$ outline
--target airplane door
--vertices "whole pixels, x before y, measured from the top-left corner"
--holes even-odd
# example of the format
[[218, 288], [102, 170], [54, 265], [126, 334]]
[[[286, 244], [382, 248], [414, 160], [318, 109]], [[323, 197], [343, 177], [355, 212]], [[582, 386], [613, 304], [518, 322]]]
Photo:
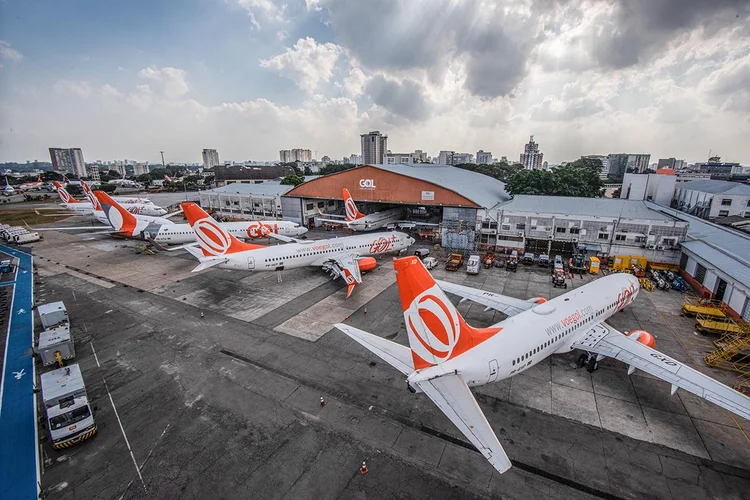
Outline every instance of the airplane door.
[[254, 270], [255, 269], [254, 256], [253, 258], [252, 256], [247, 258], [247, 263], [248, 267], [246, 267], [250, 270]]
[[488, 383], [490, 383], [496, 381], [498, 377], [499, 369], [497, 360], [494, 359], [489, 362], [489, 374]]

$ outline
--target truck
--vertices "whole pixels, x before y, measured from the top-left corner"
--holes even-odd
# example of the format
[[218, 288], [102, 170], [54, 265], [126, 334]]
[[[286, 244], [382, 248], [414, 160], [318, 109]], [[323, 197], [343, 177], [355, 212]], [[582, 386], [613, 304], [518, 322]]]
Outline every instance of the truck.
[[62, 367], [63, 360], [72, 359], [75, 355], [74, 343], [70, 332], [70, 328], [68, 323], [62, 323], [54, 327], [40, 333], [37, 347], [37, 351], [41, 359], [44, 366], [48, 366], [57, 362]]
[[22, 244], [34, 242], [42, 240], [38, 232], [27, 232], [15, 235], [13, 239], [14, 243], [18, 244]]
[[534, 262], [534, 254], [530, 252], [525, 252], [521, 260], [521, 262], [525, 265], [532, 265]]
[[43, 374], [40, 376], [42, 397], [46, 413], [48, 431], [54, 447], [58, 449], [67, 448], [96, 434], [97, 430], [79, 364], [72, 364]]
[[466, 274], [478, 275], [480, 268], [480, 257], [477, 255], [471, 255], [467, 261]]
[[550, 263], [549, 256], [546, 254], [542, 253], [539, 257], [538, 262], [537, 262], [540, 267], [549, 267]]
[[464, 259], [461, 254], [454, 253], [449, 255], [448, 261], [446, 262], [445, 269], [448, 271], [457, 271], [462, 264]]
[[493, 267], [495, 260], [495, 253], [490, 250], [488, 250], [485, 254], [482, 260], [483, 265], [485, 269], [490, 269]]
[[510, 271], [517, 272], [518, 260], [518, 252], [514, 249], [506, 261], [506, 270]]
[[553, 287], [562, 287], [567, 289], [567, 284], [565, 281], [565, 271], [561, 268], [556, 268], [553, 273], [552, 280]]

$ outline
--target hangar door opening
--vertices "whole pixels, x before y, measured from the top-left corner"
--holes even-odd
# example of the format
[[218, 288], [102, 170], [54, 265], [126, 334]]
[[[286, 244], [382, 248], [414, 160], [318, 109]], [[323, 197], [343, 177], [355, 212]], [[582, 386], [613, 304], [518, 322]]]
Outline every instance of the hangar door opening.
[[726, 290], [727, 284], [728, 283], [720, 278], [717, 278], [717, 283], [716, 290], [714, 296], [715, 300], [723, 300]]

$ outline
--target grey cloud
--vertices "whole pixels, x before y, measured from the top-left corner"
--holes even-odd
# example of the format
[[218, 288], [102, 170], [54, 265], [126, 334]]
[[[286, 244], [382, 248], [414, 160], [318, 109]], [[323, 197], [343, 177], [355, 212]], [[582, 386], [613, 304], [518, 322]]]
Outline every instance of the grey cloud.
[[422, 121], [429, 117], [429, 107], [422, 93], [422, 88], [416, 83], [412, 81], [406, 80], [401, 83], [394, 81], [385, 79], [381, 74], [372, 78], [368, 83], [365, 90], [370, 96], [374, 103], [384, 108], [393, 114], [400, 116], [412, 121]]
[[535, 120], [548, 121], [570, 121], [595, 114], [604, 109], [602, 104], [590, 98], [585, 98], [560, 100], [547, 96], [540, 105], [536, 105], [531, 109], [530, 117]]
[[750, 2], [746, 0], [615, 0], [616, 6], [613, 17], [597, 27], [596, 32], [592, 32], [588, 41], [592, 54], [601, 66], [617, 69], [633, 66], [652, 56], [677, 36], [699, 26], [703, 26], [713, 31], [746, 22], [744, 18], [750, 13]]
[[520, 82], [526, 74], [526, 61], [529, 53], [519, 42], [512, 40], [500, 27], [496, 27], [491, 31], [473, 32], [459, 41], [458, 47], [468, 55], [467, 68], [466, 90], [479, 97], [493, 98], [510, 94]]

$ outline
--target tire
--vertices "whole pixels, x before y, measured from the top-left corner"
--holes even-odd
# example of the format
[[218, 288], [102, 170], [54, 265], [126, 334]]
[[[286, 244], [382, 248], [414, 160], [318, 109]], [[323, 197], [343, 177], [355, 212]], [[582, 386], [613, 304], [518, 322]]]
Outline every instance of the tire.
[[569, 288], [568, 287], [567, 282], [564, 286], [565, 289]]
[[589, 358], [586, 368], [589, 373], [593, 373], [597, 368], [598, 370], [598, 363], [596, 360], [596, 356], [593, 356]]
[[576, 363], [576, 364], [578, 368], [582, 368], [586, 365], [588, 360], [588, 356], [586, 353], [582, 353], [579, 357]]

